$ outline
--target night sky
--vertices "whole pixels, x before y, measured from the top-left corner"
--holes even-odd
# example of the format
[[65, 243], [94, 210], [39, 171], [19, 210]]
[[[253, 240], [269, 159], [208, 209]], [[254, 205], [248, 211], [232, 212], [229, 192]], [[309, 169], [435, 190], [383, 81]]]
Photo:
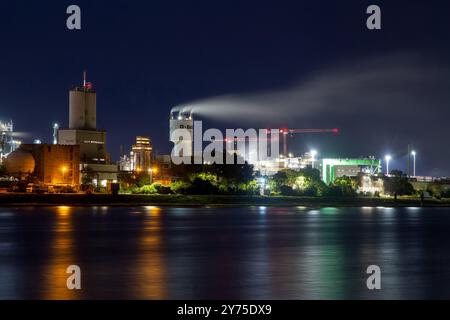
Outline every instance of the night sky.
[[[24, 133], [23, 140], [30, 142], [37, 137], [50, 143], [53, 123], [58, 122], [63, 128], [68, 126], [68, 91], [71, 85], [81, 84], [84, 68], [97, 91], [97, 124], [108, 131], [108, 148], [113, 160], [117, 160], [121, 143], [128, 151], [136, 135], [150, 135], [157, 153], [169, 153], [171, 145], [168, 141], [168, 118], [171, 107], [188, 104], [201, 107], [197, 119], [205, 120], [204, 127], [233, 128], [287, 128], [340, 127], [341, 135], [298, 135], [289, 149], [297, 155], [315, 147], [321, 156], [354, 157], [373, 155], [379, 158], [389, 152], [393, 157], [390, 167], [405, 170], [408, 142], [417, 150], [417, 175], [450, 175], [450, 130], [448, 126], [450, 117], [450, 5], [444, 1], [242, 1], [220, 0], [198, 1], [26, 1], [16, 0], [0, 2], [0, 119], [14, 121], [16, 130]], [[82, 31], [71, 31], [66, 28], [66, 7], [71, 4], [80, 5], [82, 12]], [[382, 30], [371, 31], [366, 28], [366, 7], [377, 3], [382, 9]]]

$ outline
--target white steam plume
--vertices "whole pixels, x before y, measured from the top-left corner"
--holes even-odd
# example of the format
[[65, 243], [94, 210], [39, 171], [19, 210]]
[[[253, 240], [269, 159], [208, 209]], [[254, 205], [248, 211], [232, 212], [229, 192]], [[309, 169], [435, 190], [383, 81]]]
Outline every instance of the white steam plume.
[[434, 109], [438, 110], [449, 103], [450, 70], [448, 66], [440, 64], [434, 59], [428, 59], [423, 56], [406, 53], [401, 53], [393, 55], [349, 63], [325, 70], [311, 76], [296, 84], [284, 89], [258, 93], [236, 94], [229, 94], [198, 100], [175, 107], [171, 111], [193, 112], [194, 115], [227, 121], [241, 120], [249, 117], [253, 119], [266, 121], [271, 119], [288, 120], [293, 117], [312, 118], [317, 117], [325, 113], [329, 115], [379, 115], [384, 112], [391, 117], [427, 113]]

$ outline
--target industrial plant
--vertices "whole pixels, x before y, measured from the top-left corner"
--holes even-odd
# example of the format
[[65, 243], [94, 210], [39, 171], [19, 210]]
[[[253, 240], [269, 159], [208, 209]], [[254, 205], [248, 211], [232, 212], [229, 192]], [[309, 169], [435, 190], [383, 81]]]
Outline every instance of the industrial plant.
[[4, 122], [0, 121], [0, 164], [2, 163], [5, 158], [19, 146], [21, 142], [17, 140], [14, 139], [14, 128], [13, 123], [12, 121], [6, 122]]
[[[121, 150], [120, 159], [116, 162], [112, 161], [106, 146], [107, 131], [97, 129], [97, 94], [93, 84], [87, 81], [87, 75], [84, 71], [82, 84], [71, 88], [68, 93], [68, 128], [55, 123], [53, 127], [53, 138], [51, 143], [43, 143], [37, 138], [33, 144], [23, 143], [15, 138], [13, 122], [0, 122], [0, 162], [7, 172], [2, 181], [11, 181], [16, 184], [8, 191], [49, 192], [76, 192], [85, 191], [110, 192], [114, 189], [135, 183], [142, 189], [145, 185], [159, 184], [168, 189], [172, 183], [180, 180], [180, 173], [175, 170], [176, 165], [171, 160], [173, 155], [191, 158], [194, 164], [213, 165], [194, 149], [196, 135], [200, 135], [200, 145], [204, 143], [202, 129], [197, 127], [201, 121], [194, 121], [193, 111], [188, 108], [176, 107], [171, 110], [169, 116], [169, 141], [173, 146], [171, 154], [154, 154], [152, 139], [146, 135], [137, 135], [128, 152]], [[336, 128], [280, 128], [275, 131], [277, 139], [271, 140], [281, 151], [276, 157], [261, 159], [255, 150], [249, 150], [249, 140], [243, 142], [244, 152], [236, 147], [241, 142], [236, 138], [224, 138], [224, 153], [228, 152], [243, 159], [252, 169], [260, 194], [270, 194], [274, 190], [268, 190], [267, 179], [271, 179], [281, 172], [301, 172], [308, 169], [318, 170], [318, 177], [324, 185], [334, 185], [339, 179], [346, 178], [359, 179], [358, 190], [365, 194], [383, 193], [384, 189], [381, 176], [389, 176], [389, 155], [382, 160], [373, 156], [362, 158], [333, 158], [321, 157], [316, 150], [309, 150], [295, 154], [288, 152], [288, 143], [298, 135], [311, 134], [337, 135], [340, 131]], [[414, 171], [413, 175], [408, 171], [407, 178], [411, 180], [417, 189], [426, 190], [428, 185], [422, 183], [437, 181], [436, 179], [416, 176], [415, 151], [409, 149], [408, 168], [412, 156], [414, 161]], [[180, 139], [175, 133], [180, 129], [184, 130], [185, 135]], [[295, 189], [299, 187], [294, 183], [291, 187]], [[196, 115], [196, 120], [200, 120], [201, 115]], [[123, 184], [124, 179], [129, 182]]]

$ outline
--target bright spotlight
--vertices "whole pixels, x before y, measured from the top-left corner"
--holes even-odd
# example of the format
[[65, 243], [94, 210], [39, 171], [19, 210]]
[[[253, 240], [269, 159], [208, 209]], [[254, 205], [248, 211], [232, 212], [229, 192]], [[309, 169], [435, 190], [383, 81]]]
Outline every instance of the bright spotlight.
[[389, 175], [389, 162], [392, 158], [391, 155], [387, 155], [385, 156], [386, 166], [386, 175]]
[[313, 150], [310, 151], [311, 159], [311, 167], [314, 169], [315, 158], [317, 154], [317, 151], [313, 149]]

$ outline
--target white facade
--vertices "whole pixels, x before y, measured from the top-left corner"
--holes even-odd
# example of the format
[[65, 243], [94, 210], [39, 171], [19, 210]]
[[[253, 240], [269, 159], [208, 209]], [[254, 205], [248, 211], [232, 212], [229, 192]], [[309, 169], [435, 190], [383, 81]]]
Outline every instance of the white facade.
[[88, 89], [85, 87], [76, 87], [69, 91], [69, 129], [75, 129], [96, 130], [96, 92], [92, 89]]
[[[193, 142], [194, 136], [193, 138], [194, 121], [190, 114], [182, 114], [180, 113], [177, 117], [172, 113], [170, 120], [170, 129], [169, 133], [170, 141], [174, 143], [173, 154], [179, 156], [193, 156]], [[187, 131], [189, 135], [188, 139], [184, 140], [185, 141], [180, 140], [176, 140], [173, 135], [177, 129], [182, 129]], [[184, 147], [184, 155], [182, 148], [182, 141], [184, 145], [188, 145], [190, 146], [187, 150]]]

